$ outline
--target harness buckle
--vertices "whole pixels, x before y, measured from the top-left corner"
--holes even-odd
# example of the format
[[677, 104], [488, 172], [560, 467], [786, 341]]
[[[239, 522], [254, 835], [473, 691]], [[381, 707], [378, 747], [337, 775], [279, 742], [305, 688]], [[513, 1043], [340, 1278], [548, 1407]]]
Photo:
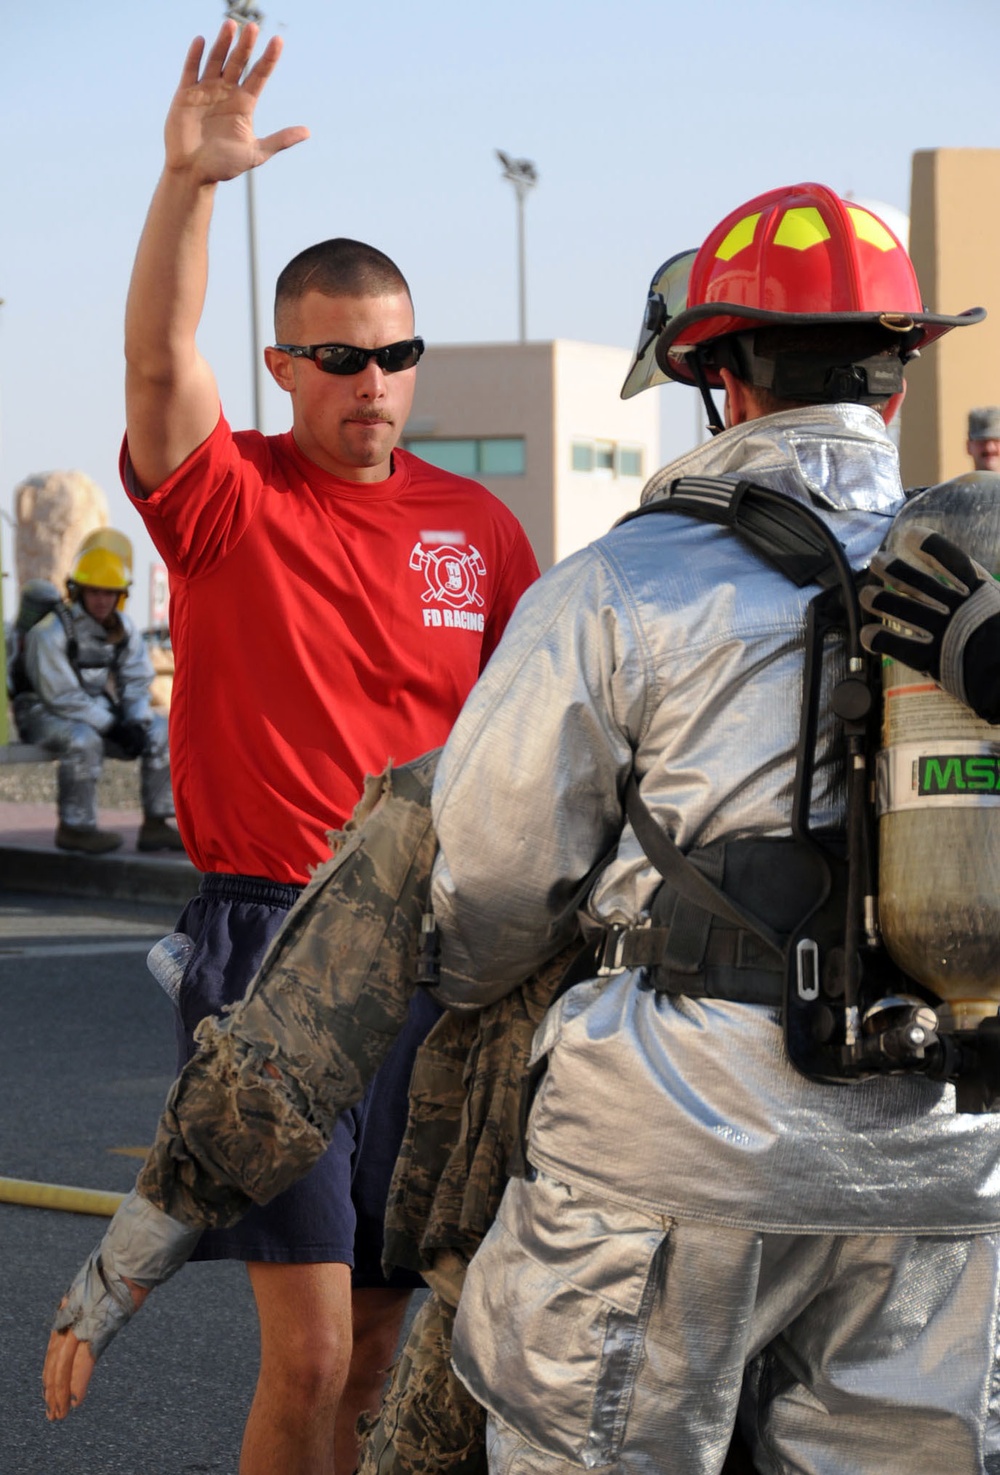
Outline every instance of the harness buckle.
[[820, 972], [819, 949], [815, 941], [804, 937], [796, 945], [796, 989], [799, 998], [804, 1001], [814, 1001], [820, 996]]
[[605, 930], [597, 955], [597, 976], [606, 977], [619, 974], [626, 971], [626, 966], [622, 961], [626, 937], [631, 929], [622, 924], [613, 924]]

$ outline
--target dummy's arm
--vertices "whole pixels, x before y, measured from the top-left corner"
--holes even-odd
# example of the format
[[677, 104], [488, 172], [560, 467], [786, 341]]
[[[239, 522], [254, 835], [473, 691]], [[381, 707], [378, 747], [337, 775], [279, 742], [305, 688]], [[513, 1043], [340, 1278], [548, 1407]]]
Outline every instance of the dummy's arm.
[[890, 560], [874, 560], [871, 571], [883, 587], [868, 586], [861, 592], [862, 605], [882, 622], [863, 626], [862, 641], [871, 652], [890, 656], [917, 670], [931, 675], [940, 685], [990, 723], [1000, 722], [1000, 585], [982, 567], [942, 535], [915, 527], [905, 530], [899, 554]]
[[[430, 813], [430, 794], [437, 752], [370, 780], [335, 857], [321, 868], [283, 924], [243, 1000], [221, 1020], [205, 1019], [197, 1031], [199, 1050], [174, 1084], [134, 1195], [119, 1209], [102, 1244], [81, 1272], [56, 1319], [47, 1367], [59, 1365], [52, 1346], [66, 1336], [100, 1351], [132, 1313], [123, 1278], [152, 1289], [185, 1261], [203, 1228], [232, 1224], [254, 1203], [264, 1203], [305, 1174], [327, 1147], [339, 1112], [359, 1100], [404, 1022], [413, 988], [414, 961], [436, 844]], [[46, 1388], [51, 1417], [63, 1417], [70, 1405], [66, 1372]]]

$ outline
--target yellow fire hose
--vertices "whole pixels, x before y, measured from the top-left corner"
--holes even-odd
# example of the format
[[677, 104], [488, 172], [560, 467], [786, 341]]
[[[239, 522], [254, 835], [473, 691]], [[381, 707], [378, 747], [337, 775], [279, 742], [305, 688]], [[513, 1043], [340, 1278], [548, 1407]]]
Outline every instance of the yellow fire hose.
[[0, 1202], [32, 1207], [51, 1209], [109, 1217], [113, 1215], [125, 1196], [120, 1193], [41, 1183], [0, 1176]]

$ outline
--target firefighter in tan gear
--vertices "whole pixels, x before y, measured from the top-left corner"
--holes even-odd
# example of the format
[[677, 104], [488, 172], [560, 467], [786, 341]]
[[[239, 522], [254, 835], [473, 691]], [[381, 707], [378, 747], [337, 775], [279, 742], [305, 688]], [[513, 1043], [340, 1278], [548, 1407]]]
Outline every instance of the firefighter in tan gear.
[[[738, 1419], [759, 1472], [988, 1472], [1000, 1463], [1000, 1427], [991, 1419], [1000, 1283], [1000, 1118], [957, 1114], [952, 1086], [916, 1073], [876, 1074], [843, 1085], [806, 1078], [788, 1060], [782, 1035], [787, 956], [756, 932], [699, 905], [692, 871], [781, 940], [810, 899], [792, 814], [810, 587], [799, 588], [730, 529], [665, 511], [626, 522], [546, 574], [527, 595], [446, 745], [432, 800], [440, 848], [432, 891], [448, 999], [471, 1006], [499, 998], [563, 943], [579, 912], [596, 942], [593, 969], [549, 1011], [533, 1047], [539, 1082], [527, 1129], [528, 1176], [509, 1183], [495, 1223], [468, 1269], [454, 1332], [455, 1367], [488, 1414], [488, 1458], [494, 1475], [566, 1475], [575, 1470], [716, 1475]], [[736, 492], [753, 482], [800, 503], [830, 529], [855, 570], [868, 565], [903, 502], [896, 450], [885, 428], [902, 395], [904, 362], [950, 328], [979, 319], [926, 312], [905, 250], [878, 218], [815, 184], [762, 194], [721, 221], [692, 259], [672, 261], [655, 283], [630, 389], [661, 376], [725, 394], [724, 426], [713, 440], [658, 473], [643, 492], [644, 509], [671, 498], [681, 480]], [[809, 820], [834, 850], [844, 826], [846, 768], [830, 706], [820, 705]], [[644, 813], [678, 862], [669, 882], [650, 864]], [[844, 656], [836, 645], [825, 654], [832, 684]], [[812, 985], [806, 953], [798, 985]]]
[[124, 609], [132, 579], [132, 550], [128, 537], [111, 529], [102, 529], [86, 538], [77, 552], [67, 584], [67, 597], [22, 635], [11, 671], [14, 716], [21, 739], [47, 749], [59, 757], [57, 848], [97, 855], [119, 848], [124, 841], [121, 833], [98, 828], [97, 785], [105, 757], [140, 761], [143, 818], [136, 843], [139, 851], [183, 850], [178, 830], [167, 820], [173, 816], [166, 717], [152, 710], [149, 688], [155, 674], [142, 636]]

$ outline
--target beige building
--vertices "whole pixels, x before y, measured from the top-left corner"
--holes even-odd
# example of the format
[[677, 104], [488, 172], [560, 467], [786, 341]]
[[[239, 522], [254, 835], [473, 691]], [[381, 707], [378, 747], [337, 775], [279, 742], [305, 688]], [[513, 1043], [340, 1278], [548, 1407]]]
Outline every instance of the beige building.
[[934, 484], [973, 469], [966, 451], [968, 410], [973, 407], [1000, 404], [1000, 225], [1000, 149], [936, 149], [917, 152], [913, 155], [909, 246], [926, 306], [950, 314], [983, 305], [990, 314], [984, 324], [951, 331], [907, 369], [908, 391], [901, 418], [901, 458], [904, 485]]
[[620, 515], [636, 506], [644, 482], [659, 464], [659, 404], [656, 392], [621, 401], [620, 390], [632, 357], [628, 350], [565, 340], [546, 342], [455, 345], [429, 348], [421, 362], [412, 411], [402, 443], [429, 461], [482, 482], [508, 505], [525, 527], [543, 569], [603, 534]]

